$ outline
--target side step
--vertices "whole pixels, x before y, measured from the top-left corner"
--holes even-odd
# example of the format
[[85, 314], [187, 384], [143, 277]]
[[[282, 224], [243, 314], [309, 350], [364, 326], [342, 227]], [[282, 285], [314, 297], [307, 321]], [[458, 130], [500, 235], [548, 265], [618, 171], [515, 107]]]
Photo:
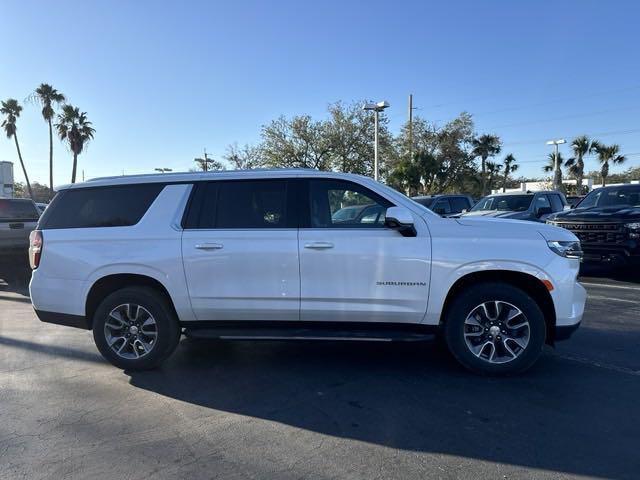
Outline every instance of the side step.
[[189, 322], [184, 332], [187, 337], [197, 339], [252, 340], [279, 340], [338, 341], [421, 341], [433, 339], [438, 327], [409, 324], [354, 324], [341, 322], [329, 323], [319, 322], [315, 325], [305, 325], [317, 322], [276, 322], [247, 322], [239, 321], [237, 322]]

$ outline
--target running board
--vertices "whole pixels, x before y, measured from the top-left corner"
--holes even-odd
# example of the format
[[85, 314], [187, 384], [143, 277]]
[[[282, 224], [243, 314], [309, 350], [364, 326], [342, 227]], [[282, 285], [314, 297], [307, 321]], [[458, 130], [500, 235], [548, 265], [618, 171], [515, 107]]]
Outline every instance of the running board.
[[[252, 324], [246, 325], [242, 321], [237, 322], [227, 322], [223, 325], [213, 325], [209, 322], [203, 322], [203, 326], [196, 322], [189, 322], [184, 332], [187, 337], [197, 339], [254, 340], [278, 340], [337, 341], [376, 341], [381, 342], [404, 341], [417, 341], [432, 340], [436, 331], [433, 327], [410, 324], [406, 325], [381, 324], [365, 325], [360, 324], [354, 325], [342, 323], [338, 325], [321, 323], [317, 325], [301, 326], [299, 322], [292, 322], [292, 325], [280, 325], [274, 326], [270, 321], [261, 326], [259, 322], [246, 322]], [[230, 327], [229, 323], [237, 323]]]

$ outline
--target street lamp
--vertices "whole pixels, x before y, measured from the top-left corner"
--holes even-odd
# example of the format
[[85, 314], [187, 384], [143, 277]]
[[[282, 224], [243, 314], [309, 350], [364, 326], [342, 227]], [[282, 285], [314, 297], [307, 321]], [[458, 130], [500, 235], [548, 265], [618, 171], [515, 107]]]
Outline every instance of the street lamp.
[[374, 180], [378, 181], [378, 149], [379, 143], [378, 139], [379, 123], [379, 113], [391, 105], [385, 101], [381, 101], [377, 103], [368, 103], [363, 106], [363, 110], [370, 111], [374, 111], [374, 126], [375, 130], [374, 137]]
[[170, 172], [172, 172], [172, 169], [170, 168], [155, 168], [154, 170], [161, 173]]
[[558, 145], [567, 143], [565, 139], [558, 139], [552, 140], [546, 142], [547, 145], [554, 145], [554, 171], [553, 186], [554, 190], [560, 190], [561, 186], [561, 172], [560, 165], [558, 165]]

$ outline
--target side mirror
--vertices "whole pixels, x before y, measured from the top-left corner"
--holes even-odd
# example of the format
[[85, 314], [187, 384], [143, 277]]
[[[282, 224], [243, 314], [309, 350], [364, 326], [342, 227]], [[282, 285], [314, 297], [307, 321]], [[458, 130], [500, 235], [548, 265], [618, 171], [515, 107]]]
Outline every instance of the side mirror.
[[414, 226], [413, 214], [407, 209], [403, 207], [389, 207], [386, 212], [385, 217], [385, 227], [396, 230], [404, 236], [409, 237], [415, 237], [417, 233]]
[[548, 215], [552, 213], [552, 211], [551, 207], [539, 207], [536, 211], [536, 215], [538, 218], [543, 216], [544, 215]]
[[467, 210], [469, 209], [465, 208], [463, 209], [462, 209], [460, 213], [466, 213], [469, 211]]
[[564, 205], [563, 207], [563, 211], [567, 211], [573, 208], [573, 206], [571, 205]]

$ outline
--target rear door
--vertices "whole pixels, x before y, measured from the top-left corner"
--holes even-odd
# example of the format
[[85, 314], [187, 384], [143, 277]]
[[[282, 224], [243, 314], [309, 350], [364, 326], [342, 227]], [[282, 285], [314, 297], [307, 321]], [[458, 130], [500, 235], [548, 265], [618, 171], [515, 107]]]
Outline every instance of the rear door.
[[[427, 228], [416, 217], [417, 237], [404, 237], [398, 232], [384, 227], [385, 211], [392, 203], [364, 186], [350, 181], [312, 178], [304, 181], [300, 205], [303, 212], [299, 237], [301, 283], [301, 320], [308, 321], [392, 322], [418, 323], [423, 317], [427, 307], [430, 267], [430, 238]], [[335, 221], [334, 212], [351, 205], [361, 206], [363, 214], [351, 221]]]
[[261, 180], [234, 180], [209, 182], [196, 185], [184, 223], [182, 242], [183, 263], [193, 310], [197, 320], [299, 320], [300, 287], [298, 249], [297, 216], [293, 181], [285, 179], [265, 179]]

